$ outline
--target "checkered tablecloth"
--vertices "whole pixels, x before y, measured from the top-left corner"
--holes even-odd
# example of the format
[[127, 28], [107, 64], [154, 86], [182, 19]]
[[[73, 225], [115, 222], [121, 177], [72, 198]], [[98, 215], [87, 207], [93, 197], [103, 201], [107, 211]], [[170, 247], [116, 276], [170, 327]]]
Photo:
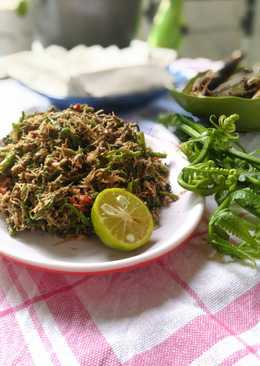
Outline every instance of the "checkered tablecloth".
[[[72, 366], [214, 366], [224, 365], [260, 366], [260, 276], [259, 267], [255, 269], [239, 263], [224, 260], [212, 254], [212, 250], [207, 242], [207, 222], [208, 210], [192, 238], [173, 252], [153, 264], [129, 272], [95, 276], [77, 276], [47, 273], [29, 269], [4, 258], [0, 259], [0, 366], [49, 366], [53, 365]], [[27, 92], [13, 82], [4, 81], [0, 83], [1, 108], [0, 117], [1, 128], [5, 130], [4, 121], [8, 118], [15, 120], [20, 109], [45, 108], [48, 104], [45, 100]], [[161, 110], [176, 110], [176, 104], [164, 98], [138, 114], [141, 119], [148, 119]], [[258, 135], [247, 135], [244, 139], [253, 146], [260, 140]]]

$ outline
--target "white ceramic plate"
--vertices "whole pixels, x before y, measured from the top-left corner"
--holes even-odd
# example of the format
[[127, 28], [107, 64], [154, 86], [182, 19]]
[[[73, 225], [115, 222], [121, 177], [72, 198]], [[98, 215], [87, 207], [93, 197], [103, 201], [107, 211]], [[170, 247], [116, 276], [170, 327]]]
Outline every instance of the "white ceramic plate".
[[[166, 152], [168, 155], [167, 161], [170, 165], [170, 182], [174, 193], [180, 194], [179, 200], [168, 207], [161, 210], [160, 225], [154, 232], [150, 243], [144, 247], [136, 251], [128, 253], [120, 252], [106, 247], [96, 238], [80, 240], [65, 240], [42, 232], [36, 233], [22, 233], [14, 237], [9, 236], [4, 220], [0, 220], [0, 253], [17, 261], [36, 267], [47, 270], [51, 270], [70, 273], [92, 273], [116, 271], [137, 266], [145, 262], [148, 262], [163, 255], [176, 247], [186, 239], [187, 239], [197, 225], [202, 215], [204, 204], [203, 199], [190, 192], [184, 191], [178, 185], [176, 181], [177, 176], [183, 166], [187, 163], [180, 151], [178, 149], [178, 142], [176, 138], [164, 129], [156, 126], [156, 137], [150, 135], [146, 135], [146, 141], [153, 149], [162, 152]], [[147, 132], [154, 134], [154, 129], [152, 130], [147, 126], [143, 126]]]

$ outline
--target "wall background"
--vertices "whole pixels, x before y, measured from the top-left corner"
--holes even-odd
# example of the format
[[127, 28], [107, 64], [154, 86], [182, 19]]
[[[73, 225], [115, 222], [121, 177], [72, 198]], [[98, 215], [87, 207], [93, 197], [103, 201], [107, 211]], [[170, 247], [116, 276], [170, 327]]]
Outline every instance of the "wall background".
[[[240, 46], [245, 43], [241, 29], [241, 20], [245, 13], [246, 7], [246, 0], [185, 0], [184, 5], [184, 19], [188, 29], [188, 33], [184, 38], [181, 48], [179, 52], [181, 56], [190, 57], [208, 57], [214, 59], [218, 59], [228, 56], [232, 50], [242, 47]], [[32, 11], [24, 18], [17, 17], [14, 11], [5, 9], [16, 3], [17, 0], [0, 0], [0, 56], [9, 53], [25, 49], [29, 49], [33, 38], [33, 13]], [[260, 0], [256, 0], [255, 25], [255, 31], [253, 36], [248, 42], [248, 60], [252, 63], [260, 60]], [[138, 34], [138, 38], [146, 39], [148, 33], [150, 28], [150, 24], [145, 15], [143, 17]], [[148, 3], [151, 1], [155, 4], [158, 0], [148, 0], [144, 0], [144, 8], [147, 8]], [[31, 1], [38, 2], [36, 0]]]
[[[215, 59], [224, 57], [229, 54], [232, 50], [240, 48], [245, 42], [244, 36], [241, 27], [241, 21], [246, 12], [246, 0], [204, 0], [192, 1], [186, 0], [184, 4], [184, 17], [187, 23], [189, 30], [189, 34], [185, 38], [181, 50], [182, 54], [194, 57], [201, 55]], [[255, 31], [253, 37], [248, 43], [248, 59], [252, 62], [260, 61], [260, 1], [256, 0], [255, 25]]]
[[[214, 59], [218, 59], [223, 58], [230, 54], [232, 50], [237, 49], [246, 43], [248, 44], [248, 61], [252, 63], [260, 60], [260, 0], [256, 0], [255, 23], [255, 31], [253, 37], [247, 42], [245, 42], [241, 26], [241, 22], [246, 12], [246, 0], [184, 0], [184, 20], [189, 32], [184, 38], [181, 47], [179, 51], [180, 55], [187, 57], [208, 57]], [[149, 25], [145, 19], [139, 32], [140, 38], [145, 38], [149, 30]]]

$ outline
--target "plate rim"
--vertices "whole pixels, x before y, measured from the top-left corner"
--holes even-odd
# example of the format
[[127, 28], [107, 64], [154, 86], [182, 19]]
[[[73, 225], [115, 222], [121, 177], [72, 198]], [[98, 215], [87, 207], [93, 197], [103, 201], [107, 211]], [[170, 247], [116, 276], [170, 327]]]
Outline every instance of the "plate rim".
[[[92, 271], [88, 270], [79, 269], [79, 271], [72, 270], [59, 268], [52, 266], [47, 265], [31, 263], [27, 261], [17, 257], [3, 253], [2, 253], [0, 249], [0, 256], [1, 256], [7, 259], [10, 259], [17, 264], [22, 265], [31, 269], [41, 271], [52, 273], [74, 275], [104, 275], [114, 273], [125, 272], [144, 267], [150, 264], [157, 262], [168, 254], [177, 250], [183, 245], [190, 239], [192, 239], [192, 234], [196, 228], [203, 214], [205, 206], [204, 205], [204, 198], [202, 198], [202, 208], [200, 216], [199, 216], [196, 225], [195, 222], [193, 228], [186, 236], [175, 242], [172, 247], [167, 247], [165, 250], [161, 251], [159, 255], [154, 255], [149, 258], [131, 263], [125, 266], [118, 266], [118, 268], [100, 269]], [[131, 256], [130, 258], [122, 259], [122, 261], [127, 259], [136, 258]], [[121, 260], [117, 260], [116, 263], [117, 263]]]

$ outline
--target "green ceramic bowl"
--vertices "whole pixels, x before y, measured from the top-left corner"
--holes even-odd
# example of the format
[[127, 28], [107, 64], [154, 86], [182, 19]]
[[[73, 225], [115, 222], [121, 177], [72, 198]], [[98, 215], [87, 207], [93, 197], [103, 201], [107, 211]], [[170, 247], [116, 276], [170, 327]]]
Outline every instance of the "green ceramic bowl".
[[189, 95], [189, 88], [192, 84], [193, 78], [182, 92], [175, 90], [171, 90], [171, 94], [176, 101], [187, 111], [198, 117], [208, 117], [213, 114], [219, 116], [223, 114], [228, 115], [235, 113], [240, 114], [240, 120], [238, 121], [237, 128], [239, 132], [260, 131], [260, 98], [252, 99], [237, 97], [226, 96], [224, 97], [201, 97]]

